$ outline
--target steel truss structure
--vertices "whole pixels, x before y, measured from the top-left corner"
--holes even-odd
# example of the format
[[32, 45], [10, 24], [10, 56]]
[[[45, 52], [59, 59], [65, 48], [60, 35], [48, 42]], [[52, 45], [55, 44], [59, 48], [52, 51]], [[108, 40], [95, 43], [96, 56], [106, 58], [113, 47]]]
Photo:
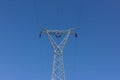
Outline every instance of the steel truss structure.
[[[48, 34], [47, 35], [49, 40], [53, 48], [54, 52], [54, 56], [52, 70], [52, 80], [65, 80], [64, 64], [63, 57], [63, 50], [65, 45], [68, 40], [68, 39], [71, 34], [75, 34], [75, 37], [77, 37], [77, 35], [74, 31], [73, 33], [73, 29], [63, 30], [48, 30], [46, 29], [41, 32], [40, 33], [40, 37], [42, 33]], [[51, 36], [54, 35], [55, 35], [56, 38], [60, 38], [62, 35], [66, 35], [65, 36], [61, 42], [59, 43], [61, 44], [57, 44], [54, 39], [55, 38]]]

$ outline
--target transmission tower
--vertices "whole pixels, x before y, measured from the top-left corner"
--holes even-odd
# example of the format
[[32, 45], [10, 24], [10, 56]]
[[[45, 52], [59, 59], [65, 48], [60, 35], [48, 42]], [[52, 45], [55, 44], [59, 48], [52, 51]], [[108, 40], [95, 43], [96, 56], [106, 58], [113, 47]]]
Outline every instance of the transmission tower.
[[[50, 80], [65, 80], [64, 64], [63, 57], [63, 50], [66, 43], [70, 35], [74, 35], [77, 39], [77, 33], [74, 32], [73, 29], [63, 30], [52, 30], [44, 29], [44, 30], [40, 32], [40, 38], [43, 33], [46, 34], [47, 34], [49, 40], [53, 48], [54, 52], [54, 56], [52, 70], [52, 79]], [[56, 43], [54, 38], [57, 37], [55, 38], [60, 38], [63, 34], [64, 36], [64, 37], [62, 41], [58, 44]]]

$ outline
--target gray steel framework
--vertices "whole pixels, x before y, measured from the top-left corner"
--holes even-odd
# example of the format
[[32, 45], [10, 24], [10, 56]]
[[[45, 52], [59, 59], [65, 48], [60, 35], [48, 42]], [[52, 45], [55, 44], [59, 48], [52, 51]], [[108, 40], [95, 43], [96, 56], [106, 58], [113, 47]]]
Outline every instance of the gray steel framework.
[[[54, 52], [54, 56], [52, 70], [52, 80], [65, 80], [64, 63], [63, 58], [63, 50], [66, 43], [68, 39], [71, 34], [75, 34], [75, 37], [77, 37], [77, 35], [74, 31], [73, 33], [73, 29], [63, 30], [48, 30], [46, 29], [40, 33], [40, 37], [42, 33], [46, 33], [51, 44], [53, 48]], [[57, 38], [62, 37], [60, 36], [64, 34], [65, 36], [61, 42], [60, 44], [57, 44], [52, 36], [53, 35], [55, 35]]]

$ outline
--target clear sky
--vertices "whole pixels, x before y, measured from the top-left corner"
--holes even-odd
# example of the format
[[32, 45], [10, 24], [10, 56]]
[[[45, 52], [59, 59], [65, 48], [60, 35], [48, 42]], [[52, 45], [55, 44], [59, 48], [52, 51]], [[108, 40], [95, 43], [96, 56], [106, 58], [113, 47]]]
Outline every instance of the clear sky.
[[79, 35], [78, 40], [71, 36], [65, 47], [64, 52], [65, 74], [65, 80], [120, 80], [120, 0], [0, 0], [0, 80], [51, 80], [51, 74], [53, 55], [53, 51], [51, 46], [46, 35], [43, 35], [42, 38], [39, 38], [38, 34], [42, 27], [50, 29], [67, 29], [72, 27], [76, 27]]

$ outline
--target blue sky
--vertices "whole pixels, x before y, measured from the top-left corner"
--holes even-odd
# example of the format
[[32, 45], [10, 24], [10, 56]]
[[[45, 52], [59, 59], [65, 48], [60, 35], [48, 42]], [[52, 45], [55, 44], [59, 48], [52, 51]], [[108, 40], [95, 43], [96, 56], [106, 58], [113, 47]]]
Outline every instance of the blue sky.
[[1, 0], [0, 3], [0, 80], [51, 80], [51, 72], [53, 56], [53, 51], [51, 46], [46, 35], [43, 35], [41, 39], [37, 36], [42, 27], [50, 29], [67, 29], [73, 27], [77, 27], [76, 31], [79, 35], [79, 39], [75, 39], [72, 35], [70, 38], [65, 47], [64, 52], [65, 74], [65, 79], [68, 80], [120, 80], [120, 4], [120, 0]]

